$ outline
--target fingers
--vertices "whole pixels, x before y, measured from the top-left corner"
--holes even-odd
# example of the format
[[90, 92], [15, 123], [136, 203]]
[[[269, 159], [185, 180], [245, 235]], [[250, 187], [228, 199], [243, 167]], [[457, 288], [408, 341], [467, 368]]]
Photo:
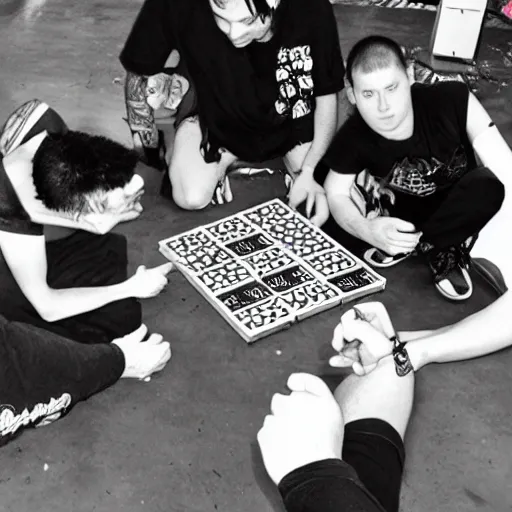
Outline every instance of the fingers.
[[119, 222], [126, 222], [132, 220], [133, 220], [139, 217], [142, 211], [142, 207], [141, 205], [141, 209], [131, 209], [121, 213], [118, 215], [116, 215], [115, 219]]
[[143, 340], [146, 335], [148, 331], [148, 330], [147, 326], [145, 324], [141, 324], [136, 330], [123, 337], [122, 339], [131, 342], [139, 342]]
[[232, 202], [233, 198], [232, 189], [231, 191], [230, 181], [228, 176], [225, 177], [224, 186], [224, 196], [226, 203], [228, 203]]
[[316, 194], [315, 210], [315, 214], [310, 220], [315, 226], [320, 227], [328, 220], [329, 216], [329, 209], [326, 196], [323, 192]]
[[356, 306], [353, 308], [358, 310], [367, 321], [373, 324], [388, 338], [393, 337], [396, 333], [389, 314], [385, 306], [381, 302], [375, 301], [373, 302], [363, 303]]
[[392, 216], [393, 224], [396, 230], [404, 232], [412, 233], [416, 232], [416, 228], [415, 225], [410, 222], [404, 220], [399, 218], [393, 217]]
[[157, 345], [163, 342], [163, 337], [162, 335], [157, 333], [152, 333], [149, 338], [144, 342], [146, 346], [151, 345]]
[[405, 247], [410, 247], [414, 248], [418, 243], [421, 237], [421, 233], [415, 233], [403, 232], [396, 230], [394, 230], [388, 233], [388, 238], [393, 244]]
[[316, 197], [316, 193], [314, 192], [310, 192], [312, 193], [308, 193], [306, 200], [306, 210], [305, 208], [306, 213], [306, 217], [309, 219], [311, 216], [313, 208], [315, 205]]
[[291, 391], [298, 391], [307, 392], [320, 397], [331, 395], [331, 392], [323, 380], [314, 375], [305, 373], [295, 373], [290, 376], [287, 383], [288, 386]]
[[365, 343], [380, 343], [383, 337], [388, 341], [387, 337], [368, 322], [359, 320], [353, 316], [352, 317], [343, 315], [342, 319], [344, 332], [344, 337], [347, 342], [351, 342], [360, 340]]
[[346, 368], [353, 367], [353, 366], [357, 361], [351, 359], [341, 354], [338, 355], [334, 356], [329, 359], [329, 364], [331, 367], [340, 368]]
[[152, 269], [159, 273], [163, 276], [165, 276], [171, 272], [174, 268], [174, 264], [170, 262], [168, 262], [156, 267]]

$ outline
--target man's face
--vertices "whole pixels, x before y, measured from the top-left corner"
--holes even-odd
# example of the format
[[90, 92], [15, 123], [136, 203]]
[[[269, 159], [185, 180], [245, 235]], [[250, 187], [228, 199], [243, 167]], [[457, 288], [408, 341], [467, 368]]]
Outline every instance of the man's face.
[[353, 73], [353, 92], [356, 106], [362, 117], [372, 130], [387, 138], [393, 138], [393, 134], [399, 131], [405, 120], [409, 120], [413, 113], [411, 93], [411, 82], [406, 71], [393, 61], [386, 67], [367, 73], [356, 68]]
[[228, 0], [224, 7], [219, 7], [211, 0], [209, 0], [212, 11], [216, 22], [219, 28], [228, 38], [235, 47], [240, 48], [244, 47], [255, 41], [260, 42], [266, 42], [271, 39], [272, 35], [271, 28], [271, 17], [266, 17], [263, 21], [259, 15], [253, 15], [246, 4], [245, 0]]
[[140, 175], [135, 174], [132, 178], [124, 187], [120, 187], [103, 193], [102, 204], [105, 212], [113, 213], [125, 210], [126, 209], [130, 209], [130, 206], [139, 201], [142, 195], [144, 187], [144, 182]]

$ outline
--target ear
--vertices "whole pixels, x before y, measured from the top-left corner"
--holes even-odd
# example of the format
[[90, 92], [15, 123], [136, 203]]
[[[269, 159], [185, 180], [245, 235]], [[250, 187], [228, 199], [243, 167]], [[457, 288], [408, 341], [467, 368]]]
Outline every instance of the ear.
[[406, 71], [409, 81], [410, 85], [411, 85], [416, 82], [415, 81], [414, 63], [410, 63], [407, 67]]
[[356, 102], [354, 93], [353, 88], [352, 86], [348, 86], [347, 89], [347, 96], [349, 101], [352, 105], [356, 105]]

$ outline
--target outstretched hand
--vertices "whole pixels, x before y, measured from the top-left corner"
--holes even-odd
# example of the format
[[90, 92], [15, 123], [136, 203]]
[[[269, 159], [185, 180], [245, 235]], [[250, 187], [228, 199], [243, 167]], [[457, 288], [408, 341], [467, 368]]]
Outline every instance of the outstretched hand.
[[121, 378], [131, 378], [144, 379], [163, 369], [171, 357], [171, 351], [169, 342], [163, 340], [162, 334], [152, 334], [146, 341], [142, 341], [146, 335], [148, 330], [143, 323], [138, 329], [122, 338], [113, 340], [112, 343], [116, 344], [121, 350], [125, 358], [125, 368]]
[[126, 282], [130, 288], [130, 292], [129, 296], [139, 298], [149, 298], [157, 296], [166, 286], [168, 283], [167, 275], [174, 269], [174, 265], [172, 263], [168, 262], [148, 270], [144, 265], [138, 267], [135, 274]]
[[270, 477], [276, 485], [290, 472], [310, 463], [326, 459], [341, 458], [344, 430], [343, 419], [341, 409], [327, 385], [319, 378], [311, 374], [297, 373], [289, 377], [287, 385], [291, 391], [290, 395], [274, 394], [271, 403], [271, 413], [265, 417], [264, 423], [257, 436], [265, 467]]
[[343, 314], [338, 325], [334, 330], [332, 346], [339, 354], [330, 359], [329, 364], [334, 367], [351, 367], [356, 375], [364, 375], [374, 370], [380, 360], [392, 354], [393, 345], [391, 338], [396, 334], [388, 313], [384, 305], [379, 302], [370, 302], [359, 304]]

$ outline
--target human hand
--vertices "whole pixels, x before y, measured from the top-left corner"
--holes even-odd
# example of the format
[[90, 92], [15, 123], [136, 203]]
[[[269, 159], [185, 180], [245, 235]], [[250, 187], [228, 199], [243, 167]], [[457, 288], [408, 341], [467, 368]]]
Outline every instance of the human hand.
[[[319, 227], [327, 221], [329, 214], [329, 210], [324, 188], [316, 182], [312, 174], [308, 173], [301, 173], [292, 183], [289, 192], [288, 199], [290, 208], [296, 209], [301, 204], [305, 202], [305, 207], [306, 217], [315, 225]], [[313, 206], [316, 214], [312, 217]]]
[[343, 314], [338, 325], [333, 332], [332, 346], [339, 354], [330, 358], [329, 364], [334, 367], [351, 367], [357, 375], [364, 375], [374, 370], [380, 360], [392, 354], [393, 344], [391, 340], [396, 334], [388, 313], [384, 305], [379, 302], [371, 302], [359, 304]]
[[257, 436], [265, 467], [270, 477], [276, 485], [290, 472], [310, 463], [327, 459], [340, 459], [343, 445], [344, 427], [341, 409], [327, 385], [319, 378], [311, 374], [297, 373], [289, 377], [287, 385], [291, 391], [291, 395], [275, 394], [271, 402], [271, 413], [265, 417], [264, 423]]
[[412, 252], [418, 244], [423, 233], [416, 231], [415, 226], [411, 223], [397, 218], [380, 216], [368, 221], [369, 230], [369, 234], [364, 241], [392, 256], [399, 254]]
[[139, 298], [149, 298], [157, 296], [164, 288], [168, 283], [167, 274], [173, 270], [174, 266], [172, 263], [166, 263], [148, 270], [144, 265], [138, 267], [135, 274], [126, 281], [128, 287], [131, 292], [129, 296]]
[[146, 335], [148, 330], [143, 323], [137, 330], [121, 338], [113, 340], [112, 343], [116, 344], [122, 351], [125, 359], [125, 368], [121, 378], [131, 378], [144, 379], [163, 369], [171, 357], [171, 351], [169, 342], [163, 340], [162, 334], [152, 334], [146, 341], [142, 341]]
[[138, 203], [134, 203], [131, 208], [119, 212], [89, 213], [80, 216], [77, 220], [79, 227], [84, 230], [97, 234], [105, 234], [112, 230], [117, 224], [133, 220], [139, 217], [143, 210], [143, 207]]

